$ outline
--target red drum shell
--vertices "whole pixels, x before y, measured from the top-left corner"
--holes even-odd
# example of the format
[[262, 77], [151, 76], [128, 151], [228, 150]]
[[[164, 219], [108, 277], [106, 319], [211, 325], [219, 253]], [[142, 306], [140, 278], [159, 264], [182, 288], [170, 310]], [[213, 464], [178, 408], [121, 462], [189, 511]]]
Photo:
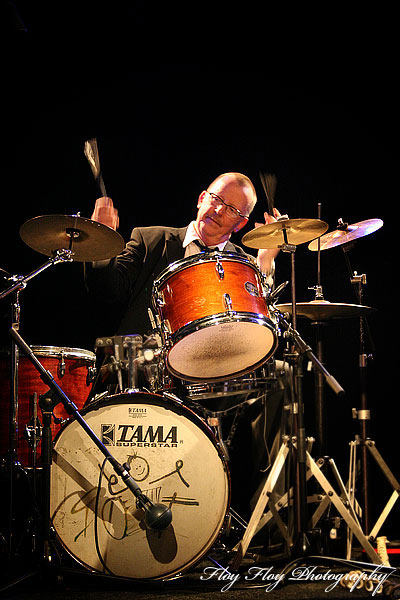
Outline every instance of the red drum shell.
[[[95, 365], [95, 353], [80, 349], [48, 346], [31, 346], [32, 350], [46, 370], [50, 371], [56, 382], [80, 410], [84, 405], [91, 387], [90, 369]], [[48, 386], [40, 379], [40, 374], [26, 356], [20, 355], [18, 369], [18, 403], [16, 419], [16, 426], [17, 448], [16, 457], [23, 466], [32, 467], [34, 460], [34, 453], [26, 438], [25, 431], [33, 416], [33, 399], [35, 391], [39, 402], [39, 396], [49, 390]], [[3, 354], [0, 358], [0, 381], [2, 382], [0, 394], [3, 410], [3, 417], [0, 423], [0, 455], [4, 456], [8, 453], [10, 444], [10, 401], [11, 363], [9, 355]], [[57, 418], [63, 420], [70, 418], [64, 408], [63, 404], [59, 403], [55, 406], [53, 414]], [[61, 427], [62, 423], [58, 424], [52, 421], [51, 429], [54, 437]], [[40, 460], [41, 446], [40, 440], [36, 450], [36, 457]], [[41, 409], [37, 403], [37, 418], [42, 421]], [[63, 369], [64, 375], [60, 376]]]

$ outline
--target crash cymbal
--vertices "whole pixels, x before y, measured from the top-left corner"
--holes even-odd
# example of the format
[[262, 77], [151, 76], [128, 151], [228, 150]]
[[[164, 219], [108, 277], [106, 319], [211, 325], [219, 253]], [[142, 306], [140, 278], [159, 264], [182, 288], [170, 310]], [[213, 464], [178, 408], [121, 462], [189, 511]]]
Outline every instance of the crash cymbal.
[[[363, 221], [350, 225], [344, 224], [344, 227], [323, 235], [319, 240], [320, 250], [324, 250], [344, 244], [372, 233], [374, 232], [383, 226], [383, 221], [380, 219], [370, 219]], [[314, 240], [309, 244], [308, 248], [312, 251], [318, 250], [318, 240]]]
[[[360, 317], [376, 310], [370, 307], [356, 304], [334, 303], [324, 300], [315, 300], [313, 301], [296, 303], [296, 312], [297, 316], [304, 317], [314, 321]], [[277, 309], [282, 312], [292, 313], [292, 304], [277, 304]]]
[[283, 244], [298, 245], [314, 239], [322, 235], [328, 228], [328, 224], [318, 219], [302, 219], [284, 219], [265, 225], [256, 228], [245, 234], [242, 239], [242, 243], [249, 247], [258, 249], [277, 248]]
[[25, 222], [20, 229], [20, 236], [27, 245], [38, 252], [51, 257], [56, 250], [71, 249], [73, 253], [72, 259], [79, 262], [103, 260], [111, 258], [120, 253], [125, 246], [124, 241], [120, 234], [107, 226], [83, 217], [72, 215], [47, 215], [36, 217]]

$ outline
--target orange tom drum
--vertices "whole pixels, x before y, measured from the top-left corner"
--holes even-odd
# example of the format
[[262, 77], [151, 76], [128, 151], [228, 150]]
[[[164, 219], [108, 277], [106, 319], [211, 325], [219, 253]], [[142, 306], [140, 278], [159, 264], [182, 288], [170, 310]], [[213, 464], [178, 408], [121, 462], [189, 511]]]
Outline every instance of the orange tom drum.
[[277, 336], [275, 326], [270, 317], [265, 298], [265, 292], [262, 282], [262, 275], [256, 265], [246, 258], [234, 253], [213, 252], [209, 254], [197, 255], [177, 261], [168, 266], [154, 283], [153, 292], [153, 305], [158, 314], [162, 334], [166, 347], [166, 360], [168, 369], [173, 375], [188, 381], [214, 381], [231, 379], [253, 371], [271, 357], [277, 346]]
[[[40, 375], [28, 358], [21, 354], [19, 358], [18, 373], [18, 400], [15, 417], [15, 423], [10, 425], [10, 399], [11, 367], [10, 356], [5, 353], [0, 356], [0, 379], [2, 383], [0, 393], [3, 411], [0, 423], [0, 457], [8, 454], [10, 443], [10, 427], [15, 428], [17, 446], [16, 451], [16, 457], [21, 464], [26, 467], [34, 467], [35, 457], [39, 460], [41, 453], [41, 428], [42, 414], [38, 403], [40, 395], [48, 391], [49, 387], [41, 380]], [[91, 387], [96, 358], [94, 353], [81, 349], [50, 346], [30, 346], [33, 352], [46, 370], [50, 371], [56, 382], [80, 410], [84, 405]], [[56, 418], [51, 425], [53, 436], [59, 431], [63, 422], [70, 418], [61, 402], [55, 406], [53, 414]]]

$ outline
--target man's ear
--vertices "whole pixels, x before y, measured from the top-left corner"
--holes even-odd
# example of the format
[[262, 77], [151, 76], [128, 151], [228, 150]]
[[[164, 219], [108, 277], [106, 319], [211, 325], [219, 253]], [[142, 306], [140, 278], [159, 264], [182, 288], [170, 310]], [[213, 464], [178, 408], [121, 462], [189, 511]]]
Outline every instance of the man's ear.
[[238, 224], [233, 231], [235, 232], [235, 233], [239, 231], [247, 224], [248, 220], [247, 218], [243, 218]]
[[199, 195], [197, 204], [197, 208], [199, 208], [203, 201], [206, 193], [208, 192], [204, 191]]

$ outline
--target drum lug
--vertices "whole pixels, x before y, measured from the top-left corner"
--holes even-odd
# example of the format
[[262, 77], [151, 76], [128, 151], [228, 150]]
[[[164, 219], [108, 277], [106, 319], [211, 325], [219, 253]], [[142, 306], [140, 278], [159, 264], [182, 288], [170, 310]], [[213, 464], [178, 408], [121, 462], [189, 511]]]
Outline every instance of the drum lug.
[[57, 374], [60, 379], [63, 377], [64, 377], [66, 369], [66, 364], [64, 358], [64, 354], [65, 353], [61, 352], [60, 359], [57, 368]]
[[26, 440], [31, 448], [35, 449], [42, 437], [42, 433], [43, 429], [42, 425], [38, 417], [32, 418], [30, 422], [25, 425], [25, 429], [24, 434]]
[[223, 296], [224, 302], [225, 307], [227, 311], [232, 311], [232, 301], [230, 295], [227, 293], [226, 292]]
[[165, 306], [165, 301], [164, 296], [162, 291], [158, 291], [158, 289], [155, 293], [155, 302], [157, 306], [157, 307], [161, 308]]
[[172, 331], [170, 323], [168, 319], [166, 319], [162, 321], [162, 333], [164, 337], [164, 339], [168, 340], [170, 336], [172, 332]]
[[215, 268], [220, 280], [223, 280], [224, 278], [224, 269], [221, 263], [219, 256], [217, 254], [216, 259], [216, 263]]
[[89, 386], [95, 379], [97, 374], [97, 370], [96, 367], [93, 367], [89, 366], [86, 378], [86, 386]]

